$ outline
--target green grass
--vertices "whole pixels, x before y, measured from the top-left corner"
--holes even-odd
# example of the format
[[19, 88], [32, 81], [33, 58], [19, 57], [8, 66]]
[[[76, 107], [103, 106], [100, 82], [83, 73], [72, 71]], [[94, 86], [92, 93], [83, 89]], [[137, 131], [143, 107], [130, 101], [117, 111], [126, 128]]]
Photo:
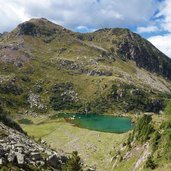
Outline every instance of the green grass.
[[[171, 87], [171, 82], [155, 74], [149, 72], [137, 67], [134, 61], [129, 60], [125, 61], [121, 60], [121, 55], [118, 51], [119, 45], [122, 41], [127, 41], [131, 33], [126, 29], [110, 29], [82, 35], [84, 42], [77, 41], [78, 34], [69, 32], [58, 26], [59, 33], [55, 34], [56, 38], [48, 43], [44, 41], [47, 37], [45, 35], [37, 36], [16, 36], [17, 29], [3, 40], [2, 44], [19, 44], [23, 41], [23, 45], [16, 53], [18, 59], [26, 53], [30, 55], [28, 62], [21, 67], [17, 67], [16, 64], [0, 63], [0, 78], [5, 80], [2, 83], [9, 82], [13, 84], [20, 85], [24, 92], [19, 96], [12, 94], [0, 93], [0, 103], [5, 111], [9, 112], [12, 116], [16, 116], [16, 113], [24, 114], [26, 112], [41, 112], [37, 110], [31, 109], [27, 101], [28, 97], [30, 91], [35, 92], [35, 85], [40, 84], [44, 88], [42, 92], [36, 93], [40, 96], [41, 100], [47, 107], [45, 113], [51, 111], [49, 100], [52, 94], [51, 89], [55, 84], [70, 82], [74, 85], [74, 89], [83, 106], [87, 105], [91, 107], [93, 112], [104, 113], [103, 108], [106, 113], [117, 113], [119, 109], [124, 109], [125, 103], [130, 102], [130, 97], [135, 97], [130, 93], [132, 88], [128, 92], [128, 98], [122, 98], [120, 103], [116, 100], [111, 101], [111, 89], [112, 85], [117, 85], [124, 92], [123, 84], [128, 91], [128, 85], [134, 85], [134, 88], [140, 90], [146, 90], [149, 92], [146, 96], [153, 99], [157, 98], [161, 99], [158, 89], [164, 92], [163, 85], [167, 87]], [[81, 156], [89, 164], [96, 164], [100, 168], [104, 168], [110, 170], [110, 159], [114, 151], [113, 146], [117, 147], [127, 138], [128, 134], [114, 134], [100, 133], [74, 127], [62, 120], [49, 120], [45, 117], [40, 116], [36, 118], [29, 117], [25, 120], [20, 121], [24, 130], [37, 139], [44, 138], [53, 148], [60, 149], [70, 152], [74, 150], [78, 150]], [[82, 69], [97, 70], [110, 70], [114, 74], [111, 76], [90, 76], [85, 73], [74, 74], [74, 71], [64, 68], [58, 69], [58, 63], [59, 59], [68, 60], [84, 64]], [[154, 57], [160, 56], [160, 60], [165, 60], [163, 54], [158, 53], [154, 54], [150, 45], [138, 36], [132, 33], [135, 39], [130, 39], [131, 44], [141, 48], [145, 45]], [[156, 81], [151, 83], [143, 80], [139, 80], [139, 76], [136, 75], [137, 71], [141, 73], [145, 78], [149, 77], [161, 81], [161, 83]], [[102, 51], [97, 48], [92, 47], [93, 44], [108, 50], [113, 48], [112, 54], [102, 55]], [[154, 117], [152, 121], [156, 122], [155, 128], [159, 128], [165, 117]], [[45, 31], [52, 31], [55, 26], [52, 24], [47, 24]], [[44, 32], [43, 26], [38, 21], [37, 25]], [[97, 66], [91, 63], [92, 60], [98, 61]], [[130, 161], [124, 165], [128, 166], [134, 161]], [[155, 89], [151, 84], [155, 84], [159, 88]], [[67, 112], [78, 112], [79, 108], [75, 111], [68, 110]], [[136, 100], [131, 103], [137, 107]], [[27, 81], [21, 80], [24, 76]], [[61, 51], [64, 47], [65, 51]], [[115, 61], [111, 58], [114, 57]], [[37, 22], [36, 20], [31, 22]]]
[[48, 135], [54, 131], [55, 131], [56, 127], [56, 126], [58, 123], [58, 121], [47, 121], [49, 122], [44, 122], [36, 124], [33, 124], [28, 126], [28, 124], [22, 124], [23, 129], [31, 136], [32, 136], [36, 139], [38, 140], [40, 138], [44, 137]]
[[131, 157], [131, 159], [126, 161], [122, 161], [119, 165], [119, 166], [114, 168], [113, 170], [116, 171], [126, 171], [132, 168], [132, 167], [135, 163], [137, 160], [137, 156], [133, 156], [135, 157]]
[[33, 122], [31, 120], [23, 118], [24, 119], [18, 120], [19, 125], [20, 124], [25, 124], [26, 125], [33, 124]]
[[[39, 82], [42, 87], [43, 91], [39, 93], [42, 102], [48, 108], [44, 112], [45, 113], [51, 109], [50, 103], [51, 89], [55, 84], [66, 82], [70, 82], [74, 84], [74, 89], [78, 96], [82, 105], [90, 104], [93, 112], [102, 112], [111, 113], [120, 109], [123, 108], [120, 104], [114, 103], [108, 98], [111, 92], [110, 88], [114, 84], [134, 84], [136, 88], [141, 89], [139, 88], [145, 89], [143, 81], [137, 81], [136, 72], [138, 69], [134, 62], [126, 61], [126, 62], [119, 59], [117, 54], [113, 54], [115, 61], [110, 59], [110, 56], [106, 55], [103, 61], [99, 61], [102, 57], [102, 51], [92, 47], [93, 43], [100, 46], [100, 42], [102, 37], [102, 47], [109, 49], [112, 45], [115, 49], [117, 45], [111, 42], [115, 39], [117, 43], [124, 38], [128, 34], [128, 30], [122, 29], [115, 29], [102, 32], [97, 32], [93, 33], [94, 37], [93, 41], [86, 40], [92, 34], [85, 34], [84, 36], [85, 43], [79, 41], [75, 39], [78, 35], [73, 33], [63, 32], [59, 35], [58, 33], [55, 39], [48, 43], [44, 43], [44, 35], [38, 37], [34, 37], [26, 35], [22, 37], [16, 37], [13, 32], [9, 38], [4, 41], [6, 43], [12, 43], [24, 40], [24, 48], [19, 49], [17, 54], [19, 59], [24, 52], [30, 54], [30, 61], [22, 67], [17, 67], [11, 64], [0, 64], [0, 70], [7, 80], [11, 81], [14, 77], [16, 80], [15, 85], [20, 85], [24, 92], [21, 96], [16, 96], [8, 95], [2, 100], [5, 109], [13, 114], [24, 110], [30, 110], [30, 106], [27, 102], [27, 97], [30, 91], [35, 92], [35, 85]], [[85, 73], [74, 74], [75, 70], [63, 68], [59, 69], [58, 64], [59, 60], [69, 60], [79, 64], [81, 63], [83, 67], [81, 69], [110, 71], [114, 74], [111, 76], [90, 76]], [[22, 77], [28, 78], [29, 81], [22, 81]], [[51, 30], [52, 25], [48, 25], [47, 29]], [[93, 60], [99, 63], [97, 64], [92, 63]], [[36, 109], [35, 109], [35, 112], [43, 112]], [[147, 90], [151, 89], [150, 84]], [[61, 52], [61, 48], [66, 50]], [[0, 94], [3, 98], [5, 94]], [[13, 104], [9, 104], [9, 102], [13, 102]], [[159, 77], [155, 76], [156, 80]], [[103, 106], [105, 110], [100, 107]], [[37, 24], [42, 28], [43, 29], [41, 25]], [[35, 20], [30, 22], [36, 22]], [[112, 34], [114, 30], [115, 34]], [[7, 69], [3, 69], [5, 66]], [[103, 99], [103, 101], [99, 100]]]
[[[117, 163], [113, 170], [112, 168], [116, 160], [112, 161], [112, 157], [116, 156], [117, 150], [120, 150], [121, 146], [127, 139], [129, 133], [119, 134], [106, 133], [94, 131], [89, 130], [76, 127], [73, 125], [64, 121], [63, 119], [49, 119], [45, 116], [33, 117], [29, 116], [28, 119], [34, 123], [32, 125], [28, 125], [24, 124], [21, 125], [24, 130], [31, 136], [34, 136], [37, 140], [41, 138], [46, 141], [48, 145], [54, 149], [63, 151], [67, 153], [71, 153], [73, 151], [78, 151], [80, 157], [83, 159], [84, 163], [90, 166], [94, 166], [100, 171], [113, 171], [111, 170], [120, 171], [126, 171], [132, 168], [135, 163], [141, 155], [143, 149], [140, 144], [139, 151], [133, 148], [131, 151], [132, 157], [126, 160], [121, 160], [123, 161]], [[162, 160], [159, 166], [155, 171], [163, 171], [162, 167], [166, 170], [170, 170], [170, 166], [166, 161]], [[154, 115], [152, 119], [156, 129], [160, 127], [159, 126], [163, 121], [160, 116]], [[149, 171], [151, 170], [143, 168], [144, 164], [143, 162], [138, 169], [142, 169], [144, 171]], [[126, 150], [121, 151], [121, 155], [124, 157]]]
[[75, 150], [78, 151], [79, 155], [84, 161], [87, 165], [94, 166], [96, 166], [99, 171], [102, 167], [105, 170], [110, 170], [111, 168], [111, 158], [113, 157], [112, 152], [114, 152], [120, 145], [122, 143], [127, 140], [128, 134], [129, 133], [119, 134], [115, 134], [99, 132], [89, 130], [76, 127], [70, 124], [65, 122], [63, 119], [57, 120], [50, 120], [46, 118], [43, 118], [38, 121], [38, 118], [28, 118], [32, 120], [34, 124], [30, 125], [26, 125], [22, 124], [22, 128], [29, 134], [27, 135], [33, 136], [37, 139], [41, 138], [46, 141], [48, 145], [57, 150], [61, 150], [65, 152], [70, 153]]

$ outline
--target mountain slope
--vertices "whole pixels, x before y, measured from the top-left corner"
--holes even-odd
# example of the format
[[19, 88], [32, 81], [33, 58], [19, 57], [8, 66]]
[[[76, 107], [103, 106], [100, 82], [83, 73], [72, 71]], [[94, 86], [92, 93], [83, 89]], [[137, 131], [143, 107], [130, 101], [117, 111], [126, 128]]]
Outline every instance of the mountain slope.
[[103, 47], [120, 58], [124, 60], [128, 60], [127, 59], [135, 61], [136, 65], [149, 71], [154, 72], [160, 74], [169, 79], [171, 79], [170, 75], [171, 69], [171, 64], [170, 66], [171, 60], [167, 56], [163, 54], [157, 49], [149, 42], [138, 35], [134, 33], [127, 29], [121, 29], [117, 28], [115, 29], [102, 29], [97, 31], [93, 33], [84, 34], [84, 35], [81, 34], [77, 37], [82, 40], [95, 43]]
[[171, 60], [152, 45], [146, 40], [126, 29], [104, 29], [91, 33], [83, 34], [79, 33], [75, 33], [51, 22], [45, 19], [31, 19], [31, 20], [21, 24], [11, 32], [3, 35], [0, 44], [0, 72], [1, 70], [0, 80], [1, 106], [12, 114], [18, 112], [22, 114], [30, 111], [41, 112], [46, 112], [52, 110], [61, 110], [71, 112], [83, 112], [104, 113], [140, 111], [154, 112], [158, 112], [163, 109], [165, 100], [170, 97]]

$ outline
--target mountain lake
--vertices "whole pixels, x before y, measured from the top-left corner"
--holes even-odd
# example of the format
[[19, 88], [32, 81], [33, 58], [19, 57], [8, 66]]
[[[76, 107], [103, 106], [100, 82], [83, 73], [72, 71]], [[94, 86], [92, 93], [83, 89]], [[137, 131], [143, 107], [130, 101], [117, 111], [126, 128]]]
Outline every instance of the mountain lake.
[[86, 128], [86, 129], [98, 131], [102, 132], [117, 133], [124, 133], [132, 129], [133, 129], [134, 125], [129, 117], [116, 117], [108, 115], [89, 114], [57, 114], [53, 116], [52, 115], [51, 119], [63, 118], [68, 122], [72, 124], [75, 126], [82, 128]]

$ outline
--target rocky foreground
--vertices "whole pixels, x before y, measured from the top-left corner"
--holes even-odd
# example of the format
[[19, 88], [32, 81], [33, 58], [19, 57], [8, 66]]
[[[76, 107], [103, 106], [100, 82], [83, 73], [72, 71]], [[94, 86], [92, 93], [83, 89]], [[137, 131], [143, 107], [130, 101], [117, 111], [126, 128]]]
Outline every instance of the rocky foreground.
[[51, 168], [54, 170], [61, 170], [61, 166], [65, 163], [66, 163], [68, 157], [65, 154], [59, 153], [51, 149], [46, 146], [44, 141], [41, 141], [40, 145], [26, 135], [4, 125], [5, 124], [0, 123], [0, 165], [3, 166], [11, 165], [11, 164], [20, 168], [25, 168], [25, 166], [30, 166], [33, 168], [39, 168], [39, 170], [43, 170], [43, 168]]

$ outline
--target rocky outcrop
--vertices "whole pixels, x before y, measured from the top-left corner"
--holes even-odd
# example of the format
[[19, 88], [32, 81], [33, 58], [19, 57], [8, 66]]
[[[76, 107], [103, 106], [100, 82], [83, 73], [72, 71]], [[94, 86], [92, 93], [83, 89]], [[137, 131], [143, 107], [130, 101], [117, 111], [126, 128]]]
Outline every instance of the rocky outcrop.
[[65, 154], [59, 153], [47, 147], [46, 146], [44, 141], [40, 141], [42, 142], [42, 144], [38, 144], [33, 140], [26, 136], [26, 135], [6, 126], [0, 122], [0, 165], [6, 165], [10, 163], [24, 169], [25, 164], [27, 166], [31, 165], [36, 168], [40, 168], [38, 169], [41, 170], [45, 167], [50, 167], [59, 170], [61, 170], [61, 165], [65, 163], [67, 161], [67, 157]]
[[127, 60], [126, 59], [135, 61], [136, 65], [141, 68], [143, 68], [151, 72], [157, 73], [169, 79], [171, 79], [171, 70], [171, 59], [170, 59], [165, 55], [157, 49], [149, 42], [138, 35], [129, 31], [128, 32], [126, 37], [120, 42], [122, 43], [118, 43], [118, 50], [117, 52], [122, 59], [125, 60]]
[[[160, 113], [164, 108], [164, 97], [158, 97], [157, 95], [152, 98], [150, 95], [150, 92], [141, 88], [138, 89], [138, 88], [133, 85], [115, 84], [112, 85], [111, 93], [109, 96], [109, 97], [113, 103], [117, 104], [115, 105], [121, 104], [118, 106], [122, 106], [121, 108], [127, 112], [139, 110], [140, 111], [149, 112]], [[155, 93], [152, 94], [155, 95]]]
[[92, 43], [100, 45], [103, 48], [108, 49], [108, 52], [110, 52], [116, 57], [118, 57], [124, 61], [129, 60], [135, 61], [136, 65], [140, 68], [144, 68], [145, 70], [159, 74], [169, 79], [171, 79], [171, 59], [161, 52], [148, 41], [143, 38], [137, 34], [132, 32], [128, 29], [116, 28], [113, 29], [111, 28], [100, 29], [92, 33], [81, 34], [79, 33], [79, 38], [80, 40], [80, 36], [82, 41], [88, 41], [91, 45]]
[[[22, 51], [21, 51], [24, 47], [25, 46], [21, 43], [17, 43], [19, 44], [12, 43], [14, 44], [8, 44], [0, 45], [0, 62], [2, 62], [8, 64], [13, 64], [18, 67], [22, 67], [24, 64], [29, 62], [31, 58], [31, 55], [29, 53]], [[19, 50], [21, 54], [18, 53]]]
[[79, 106], [79, 101], [78, 94], [74, 89], [74, 85], [70, 82], [65, 82], [67, 83], [62, 83], [54, 85], [52, 88], [52, 93], [53, 93], [51, 97], [50, 98], [50, 103], [53, 109], [56, 110], [67, 109], [71, 109]]
[[[84, 74], [92, 76], [112, 76], [112, 71], [106, 69], [102, 69], [97, 67], [98, 65], [98, 64], [97, 60], [90, 59], [85, 62], [81, 62], [61, 59], [56, 61], [58, 62], [57, 63], [58, 69], [62, 70], [61, 69], [71, 70], [70, 74]], [[92, 67], [96, 66], [96, 69], [87, 69], [86, 66], [90, 66], [91, 65]]]
[[108, 71], [100, 70], [91, 70], [86, 72], [89, 72], [87, 74], [91, 76], [112, 76], [112, 72]]
[[28, 102], [30, 105], [31, 110], [32, 108], [36, 108], [41, 110], [46, 109], [45, 105], [41, 102], [41, 99], [39, 95], [35, 94], [34, 93], [30, 91], [28, 97]]
[[[55, 30], [52, 30], [42, 29], [39, 27], [33, 22], [26, 22], [22, 24], [21, 23], [18, 27], [20, 36], [21, 35], [26, 35], [37, 36], [41, 36], [42, 34], [50, 36], [50, 35], [55, 34]], [[43, 25], [43, 21], [42, 19], [42, 23]]]

